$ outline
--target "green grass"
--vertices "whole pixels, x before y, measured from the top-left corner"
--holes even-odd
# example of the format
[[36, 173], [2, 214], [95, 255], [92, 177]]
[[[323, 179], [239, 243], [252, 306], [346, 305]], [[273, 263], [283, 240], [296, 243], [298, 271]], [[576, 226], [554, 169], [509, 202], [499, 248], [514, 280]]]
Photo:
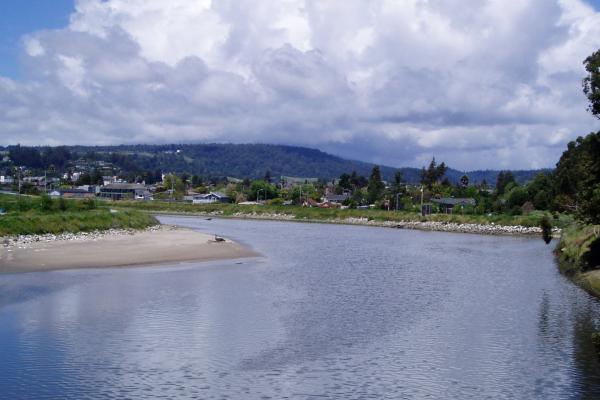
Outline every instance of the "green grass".
[[600, 298], [600, 267], [597, 260], [592, 260], [591, 252], [592, 246], [597, 245], [600, 240], [600, 225], [591, 225], [573, 224], [570, 227], [564, 230], [560, 241], [555, 250], [560, 272], [568, 276], [577, 284], [594, 296]]
[[105, 230], [113, 228], [128, 229], [139, 229], [158, 224], [157, 220], [151, 215], [147, 213], [133, 210], [111, 212], [107, 205], [102, 203], [92, 206], [90, 202], [75, 200], [67, 200], [61, 204], [57, 200], [47, 201], [44, 206], [41, 197], [33, 197], [0, 195], [0, 208], [6, 209], [6, 214], [0, 217], [0, 236], [30, 234], [34, 234], [93, 231], [98, 230]]
[[577, 283], [588, 292], [596, 297], [600, 298], [600, 271], [590, 271], [588, 272], [581, 273], [576, 276], [575, 282]]
[[596, 267], [592, 265], [586, 265], [586, 255], [595, 241], [600, 240], [600, 226], [596, 225], [592, 225], [572, 224], [569, 228], [565, 229], [557, 246], [555, 251], [558, 259], [560, 271], [568, 275], [572, 275], [583, 272], [588, 269]]
[[[237, 214], [252, 215], [276, 214], [294, 216], [294, 220], [321, 221], [329, 221], [344, 220], [348, 218], [364, 218], [376, 221], [424, 221], [420, 214], [413, 212], [400, 212], [370, 209], [335, 209], [313, 208], [293, 206], [218, 204], [197, 205], [184, 203], [119, 201], [110, 203], [114, 208], [140, 210], [150, 212], [165, 212], [198, 214], [219, 213], [223, 216], [232, 216]], [[427, 216], [425, 220], [447, 222], [462, 223], [506, 225], [539, 226], [541, 218], [550, 213], [534, 212], [528, 215], [513, 216], [505, 214], [484, 215], [438, 214]], [[560, 215], [555, 218], [550, 217], [554, 225], [560, 227], [568, 226], [573, 220], [570, 216]]]

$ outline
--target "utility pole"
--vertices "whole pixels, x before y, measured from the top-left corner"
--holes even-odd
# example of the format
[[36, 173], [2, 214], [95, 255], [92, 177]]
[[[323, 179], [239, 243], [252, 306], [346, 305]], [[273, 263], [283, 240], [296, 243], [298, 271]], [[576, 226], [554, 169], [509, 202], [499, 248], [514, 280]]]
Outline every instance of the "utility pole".
[[424, 215], [423, 205], [424, 195], [424, 188], [422, 184], [420, 191], [421, 189], [421, 213], [423, 217]]
[[[265, 189], [258, 189], [257, 192], [257, 203], [261, 202], [259, 201], [260, 197], [259, 199], [259, 194], [261, 191], [265, 192]], [[264, 194], [264, 197], [266, 201], [266, 194]]]

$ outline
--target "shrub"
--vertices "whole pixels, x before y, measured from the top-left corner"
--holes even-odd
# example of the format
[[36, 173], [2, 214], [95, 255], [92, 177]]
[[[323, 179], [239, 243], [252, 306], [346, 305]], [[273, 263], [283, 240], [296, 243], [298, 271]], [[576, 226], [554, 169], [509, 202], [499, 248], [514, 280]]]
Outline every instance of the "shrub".
[[545, 216], [541, 219], [540, 224], [542, 231], [542, 237], [546, 244], [550, 243], [552, 239], [552, 223], [548, 217], [546, 216]]
[[93, 210], [97, 208], [97, 204], [95, 199], [91, 198], [89, 198], [84, 201], [85, 208], [88, 210]]
[[64, 212], [65, 211], [68, 209], [68, 205], [66, 200], [64, 198], [60, 197], [58, 200], [58, 208], [59, 210]]
[[51, 211], [53, 207], [53, 201], [47, 194], [43, 194], [40, 198], [40, 209], [43, 211]]

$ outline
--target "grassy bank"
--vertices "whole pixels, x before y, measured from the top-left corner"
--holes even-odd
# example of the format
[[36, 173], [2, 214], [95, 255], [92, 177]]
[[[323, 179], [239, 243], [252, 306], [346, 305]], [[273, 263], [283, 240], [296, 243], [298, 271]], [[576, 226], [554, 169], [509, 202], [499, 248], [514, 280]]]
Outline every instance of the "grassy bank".
[[[539, 227], [542, 216], [550, 214], [542, 212], [536, 212], [526, 215], [513, 216], [505, 214], [484, 215], [434, 214], [423, 218], [420, 214], [412, 212], [400, 212], [370, 209], [335, 209], [313, 208], [295, 206], [215, 204], [198, 205], [183, 203], [119, 201], [110, 204], [114, 208], [155, 212], [165, 212], [199, 214], [216, 214], [227, 217], [236, 216], [285, 216], [298, 220], [319, 221], [340, 221], [350, 218], [362, 218], [375, 221], [395, 221], [399, 222], [422, 221], [431, 221], [448, 222], [464, 224], [491, 224], [511, 226], [518, 225], [529, 227]], [[553, 225], [559, 227], [568, 226], [572, 221], [570, 216], [560, 215], [552, 219]]]
[[594, 295], [600, 297], [600, 225], [582, 225], [574, 224], [564, 231], [560, 241], [557, 246], [556, 253], [560, 271], [571, 278], [585, 289]]
[[111, 212], [107, 205], [91, 201], [65, 200], [61, 201], [38, 197], [23, 197], [0, 195], [0, 208], [4, 209], [6, 213], [0, 216], [0, 236], [30, 234], [35, 234], [73, 232], [73, 233], [86, 231], [105, 230], [113, 228], [122, 229], [140, 229], [157, 224], [157, 220], [151, 214], [133, 210]]

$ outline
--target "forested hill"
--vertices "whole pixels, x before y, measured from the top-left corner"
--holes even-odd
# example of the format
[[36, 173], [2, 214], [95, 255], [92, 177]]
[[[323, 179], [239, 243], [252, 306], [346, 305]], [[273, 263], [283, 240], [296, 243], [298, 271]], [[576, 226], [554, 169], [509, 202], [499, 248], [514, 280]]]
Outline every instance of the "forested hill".
[[[164, 145], [75, 146], [61, 147], [60, 157], [69, 159], [58, 163], [65, 166], [78, 159], [99, 160], [110, 162], [119, 167], [123, 172], [130, 173], [159, 170], [165, 172], [185, 173], [207, 177], [262, 178], [268, 170], [272, 177], [284, 176], [330, 178], [338, 177], [343, 173], [355, 172], [366, 177], [370, 174], [373, 164], [365, 162], [345, 159], [311, 148], [281, 145], [258, 144], [173, 144]], [[498, 171], [490, 170], [467, 172], [471, 182], [480, 182], [485, 179], [489, 184], [494, 185]], [[16, 164], [38, 167], [42, 166], [49, 153], [56, 158], [57, 151], [49, 152], [47, 147], [35, 148], [41, 156], [35, 161], [40, 165], [28, 165], [23, 161], [14, 160]], [[400, 168], [406, 181], [410, 183], [420, 182], [420, 168]], [[515, 178], [522, 182], [529, 180], [539, 171], [514, 171]], [[382, 178], [390, 181], [398, 168], [387, 166], [381, 166]], [[451, 182], [456, 182], [465, 172], [449, 169], [446, 174]]]

